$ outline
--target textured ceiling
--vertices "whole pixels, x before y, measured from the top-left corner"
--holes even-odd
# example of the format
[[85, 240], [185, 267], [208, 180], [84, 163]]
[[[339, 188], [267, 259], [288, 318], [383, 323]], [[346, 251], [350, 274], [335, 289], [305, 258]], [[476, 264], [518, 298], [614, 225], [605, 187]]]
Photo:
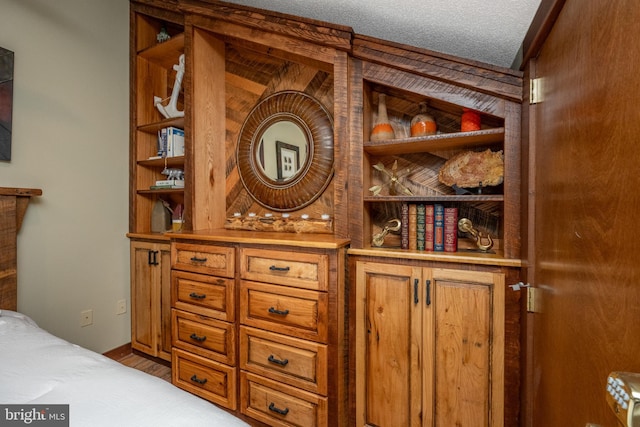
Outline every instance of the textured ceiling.
[[517, 58], [524, 38], [541, 0], [399, 0], [393, 1], [373, 0], [228, 0], [228, 2], [300, 16], [351, 27], [356, 33], [388, 40], [509, 68]]

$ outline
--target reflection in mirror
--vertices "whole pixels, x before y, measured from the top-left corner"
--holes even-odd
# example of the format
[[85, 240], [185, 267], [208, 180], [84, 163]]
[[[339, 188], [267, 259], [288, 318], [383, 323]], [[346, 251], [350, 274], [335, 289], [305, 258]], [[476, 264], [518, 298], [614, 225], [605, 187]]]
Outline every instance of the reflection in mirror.
[[257, 163], [260, 167], [265, 175], [272, 180], [280, 182], [285, 182], [297, 176], [300, 171], [305, 168], [305, 164], [307, 159], [309, 143], [305, 134], [297, 124], [291, 121], [283, 120], [270, 125], [261, 136], [259, 147], [256, 151]]

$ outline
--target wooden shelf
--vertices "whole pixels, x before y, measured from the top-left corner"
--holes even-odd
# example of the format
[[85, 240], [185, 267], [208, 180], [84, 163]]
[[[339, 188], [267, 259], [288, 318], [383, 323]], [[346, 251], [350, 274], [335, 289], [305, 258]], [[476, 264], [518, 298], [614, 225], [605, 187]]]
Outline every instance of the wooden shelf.
[[410, 203], [427, 202], [503, 202], [505, 197], [501, 194], [489, 194], [485, 195], [438, 195], [416, 196], [365, 196], [363, 199], [364, 202], [374, 203], [395, 202], [406, 202]]
[[185, 161], [184, 156], [177, 156], [175, 157], [171, 157], [156, 159], [137, 160], [137, 165], [148, 167], [157, 167], [168, 166], [183, 166]]
[[423, 137], [402, 138], [398, 139], [377, 141], [369, 141], [364, 143], [363, 147], [365, 152], [375, 155], [391, 155], [406, 154], [455, 149], [466, 148], [502, 143], [504, 136], [504, 127], [498, 128], [467, 132], [440, 134]]
[[141, 195], [145, 195], [166, 194], [179, 194], [184, 193], [184, 189], [180, 188], [176, 188], [178, 189], [173, 189], [151, 190], [137, 190], [137, 194]]
[[177, 62], [179, 57], [184, 51], [184, 34], [179, 34], [166, 41], [142, 50], [137, 54], [142, 58], [154, 63], [158, 64], [167, 69], [171, 69]]
[[137, 129], [142, 132], [153, 134], [156, 134], [160, 129], [173, 126], [184, 130], [184, 117], [179, 117], [177, 118], [173, 118], [165, 119], [161, 121], [138, 126]]

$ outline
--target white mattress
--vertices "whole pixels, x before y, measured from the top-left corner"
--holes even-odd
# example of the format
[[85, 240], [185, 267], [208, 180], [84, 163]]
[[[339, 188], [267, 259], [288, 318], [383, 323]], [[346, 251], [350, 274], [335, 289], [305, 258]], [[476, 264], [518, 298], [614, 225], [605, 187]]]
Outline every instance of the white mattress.
[[38, 327], [33, 320], [22, 314], [6, 310], [0, 310], [0, 404], [69, 404], [70, 426], [77, 427], [127, 427], [145, 427], [212, 426], [231, 427], [248, 425], [232, 415], [210, 403], [178, 388], [163, 380], [125, 366], [106, 357], [58, 338]]

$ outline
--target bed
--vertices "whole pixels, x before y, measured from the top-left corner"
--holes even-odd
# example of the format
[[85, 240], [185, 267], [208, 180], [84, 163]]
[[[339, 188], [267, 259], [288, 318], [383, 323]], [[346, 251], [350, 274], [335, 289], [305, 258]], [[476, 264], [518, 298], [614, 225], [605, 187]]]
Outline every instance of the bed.
[[[69, 426], [83, 427], [87, 426], [96, 427], [130, 426], [141, 427], [181, 426], [198, 427], [212, 426], [231, 427], [249, 425], [234, 416], [206, 401], [188, 393], [161, 379], [125, 366], [104, 356], [68, 342], [51, 334], [39, 327], [31, 318], [12, 310], [0, 310], [0, 405], [18, 404], [39, 405], [69, 404]], [[3, 419], [0, 415], [0, 425]]]

